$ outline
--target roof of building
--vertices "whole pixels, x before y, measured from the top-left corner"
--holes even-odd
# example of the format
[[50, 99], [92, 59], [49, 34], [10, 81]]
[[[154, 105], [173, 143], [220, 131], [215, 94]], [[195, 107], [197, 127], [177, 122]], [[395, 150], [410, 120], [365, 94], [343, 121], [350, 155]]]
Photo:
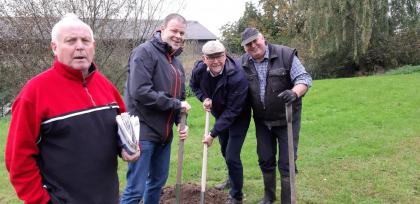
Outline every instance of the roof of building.
[[197, 21], [188, 21], [187, 29], [186, 34], [186, 39], [193, 40], [213, 40], [217, 39], [216, 35], [215, 35], [205, 27]]

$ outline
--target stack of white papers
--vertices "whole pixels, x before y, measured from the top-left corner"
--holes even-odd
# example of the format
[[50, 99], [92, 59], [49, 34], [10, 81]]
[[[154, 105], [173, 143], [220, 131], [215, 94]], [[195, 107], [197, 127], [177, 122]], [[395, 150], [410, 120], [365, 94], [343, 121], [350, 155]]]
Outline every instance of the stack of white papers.
[[116, 115], [116, 119], [118, 126], [118, 133], [122, 143], [123, 147], [126, 151], [127, 153], [132, 154], [136, 153], [138, 151], [139, 145], [139, 137], [140, 127], [139, 120], [137, 116], [130, 116], [126, 111], [125, 113], [121, 113], [121, 115]]

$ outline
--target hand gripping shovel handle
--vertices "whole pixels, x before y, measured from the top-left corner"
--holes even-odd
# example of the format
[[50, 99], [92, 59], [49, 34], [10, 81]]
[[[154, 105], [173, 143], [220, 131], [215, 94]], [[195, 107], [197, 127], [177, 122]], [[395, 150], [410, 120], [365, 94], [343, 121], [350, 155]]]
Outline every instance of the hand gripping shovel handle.
[[[207, 167], [207, 158], [208, 148], [207, 144], [204, 144], [203, 149], [203, 153], [202, 168], [201, 185], [200, 204], [204, 204], [205, 202], [206, 181]], [[209, 123], [210, 117], [209, 112], [206, 111], [205, 125], [205, 129], [204, 134], [205, 136], [209, 134]]]
[[295, 179], [295, 164], [294, 153], [293, 136], [292, 117], [292, 105], [293, 104], [290, 103], [286, 104], [286, 118], [287, 122], [288, 140], [288, 146], [289, 164], [290, 184], [291, 198], [291, 202], [292, 204], [296, 204], [297, 202], [296, 198]]
[[[176, 199], [176, 204], [180, 204], [181, 198], [181, 188], [182, 170], [183, 164], [184, 144], [184, 140], [179, 139], [178, 160], [177, 168], [176, 185], [175, 189]], [[180, 114], [180, 122], [179, 126], [180, 130], [181, 130], [185, 129], [186, 123], [186, 113], [184, 109], [183, 108]]]

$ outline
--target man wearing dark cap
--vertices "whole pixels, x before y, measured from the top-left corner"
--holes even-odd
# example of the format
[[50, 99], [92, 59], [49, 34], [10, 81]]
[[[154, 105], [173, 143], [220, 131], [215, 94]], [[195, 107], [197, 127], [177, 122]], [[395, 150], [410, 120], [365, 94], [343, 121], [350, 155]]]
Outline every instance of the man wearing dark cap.
[[294, 153], [296, 159], [301, 117], [302, 98], [311, 85], [312, 81], [311, 77], [305, 70], [298, 57], [295, 49], [280, 45], [271, 44], [266, 42], [262, 34], [255, 28], [246, 28], [241, 35], [242, 40], [241, 44], [246, 52], [241, 58], [242, 67], [247, 75], [249, 84], [249, 98], [251, 105], [256, 129], [257, 147], [257, 152], [259, 159], [259, 164], [263, 175], [264, 185], [264, 197], [259, 204], [268, 204], [273, 203], [276, 198], [275, 194], [276, 184], [276, 164], [277, 144], [279, 153], [278, 163], [278, 167], [281, 177], [281, 203], [291, 203], [289, 173], [287, 129], [287, 123], [285, 115], [285, 104], [292, 104], [293, 110], [293, 117]]
[[216, 120], [214, 125], [209, 134], [204, 136], [203, 143], [205, 143], [210, 147], [215, 137], [218, 136], [222, 154], [225, 159], [228, 168], [229, 180], [231, 184], [230, 196], [227, 203], [238, 204], [242, 203], [243, 197], [242, 189], [243, 185], [243, 169], [240, 154], [241, 150], [249, 124], [250, 118], [250, 108], [246, 104], [246, 100], [248, 89], [248, 82], [239, 64], [226, 55], [225, 48], [219, 41], [209, 41], [202, 47], [203, 56], [203, 60], [198, 61], [195, 65], [190, 82], [190, 87], [200, 101], [203, 102], [203, 107], [205, 111], [210, 111]]

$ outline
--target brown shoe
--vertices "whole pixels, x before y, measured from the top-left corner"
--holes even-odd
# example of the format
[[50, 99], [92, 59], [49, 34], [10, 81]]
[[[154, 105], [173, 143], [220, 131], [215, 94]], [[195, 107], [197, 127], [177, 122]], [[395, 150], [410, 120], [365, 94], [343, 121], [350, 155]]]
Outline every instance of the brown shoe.
[[231, 187], [231, 183], [229, 179], [228, 178], [225, 182], [215, 185], [215, 186], [214, 188], [218, 190], [223, 190], [232, 188]]

